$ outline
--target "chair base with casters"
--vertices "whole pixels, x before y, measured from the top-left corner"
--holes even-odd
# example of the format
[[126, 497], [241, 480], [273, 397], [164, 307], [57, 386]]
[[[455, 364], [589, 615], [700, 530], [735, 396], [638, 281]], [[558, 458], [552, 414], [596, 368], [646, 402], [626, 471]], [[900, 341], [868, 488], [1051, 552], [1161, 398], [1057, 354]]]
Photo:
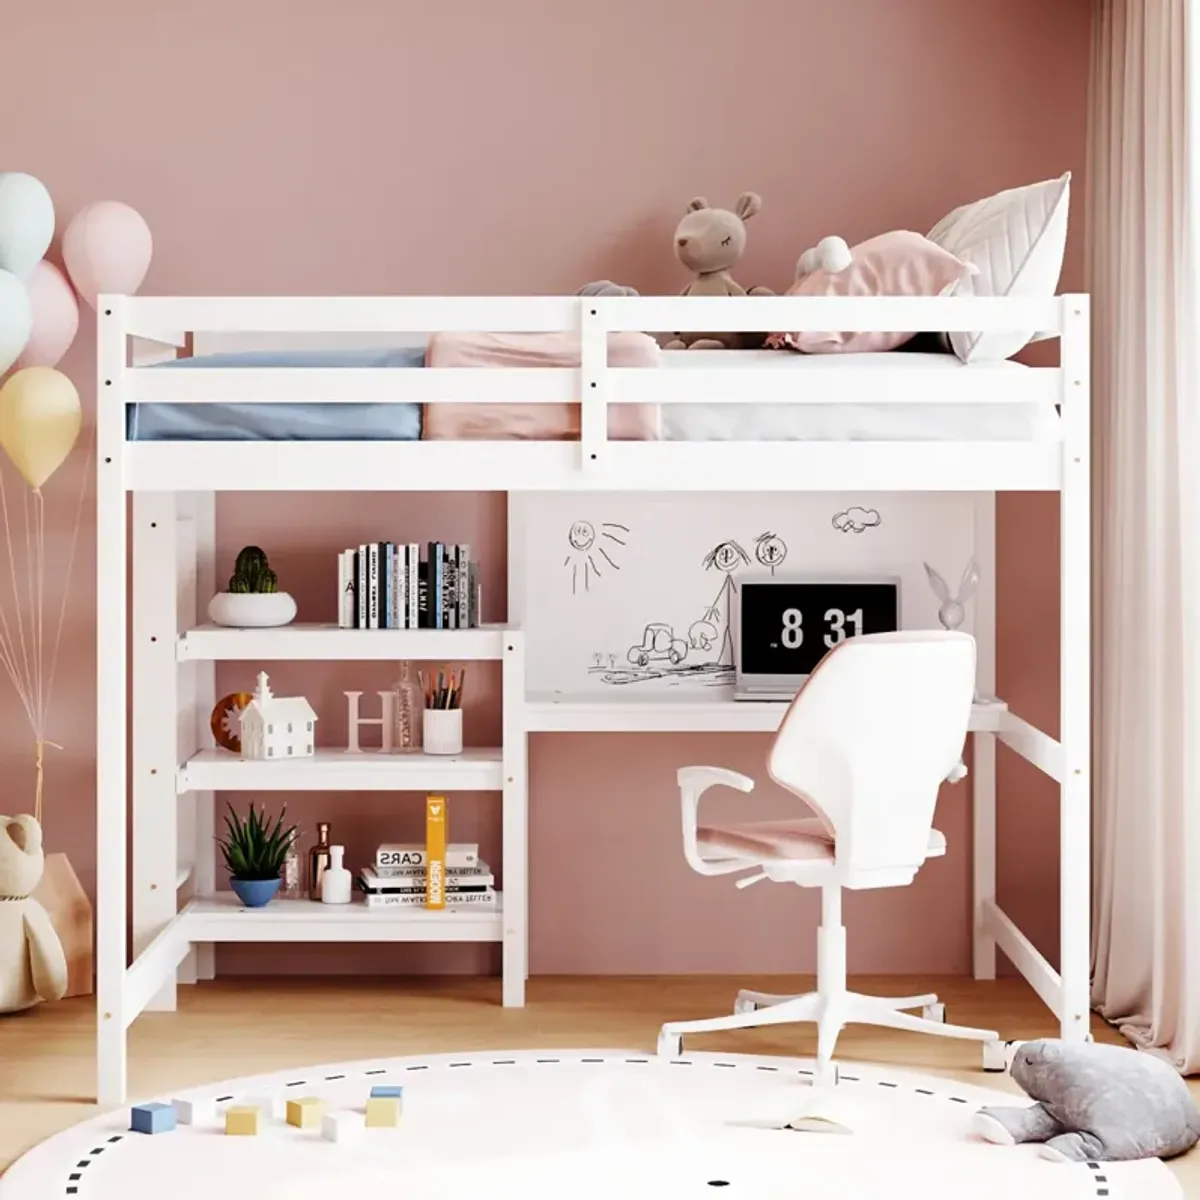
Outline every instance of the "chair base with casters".
[[[818, 990], [799, 996], [779, 996], [747, 990], [739, 991], [731, 1015], [699, 1020], [668, 1022], [661, 1027], [657, 1048], [658, 1055], [675, 1059], [683, 1053], [683, 1036], [813, 1021], [817, 1026], [816, 1083], [837, 1083], [833, 1057], [838, 1035], [847, 1024], [860, 1024], [980, 1042], [984, 1070], [1003, 1071], [1009, 1066], [1017, 1044], [1002, 1041], [997, 1031], [946, 1024], [946, 1009], [935, 994], [887, 998], [864, 995], [848, 990], [846, 974], [846, 937], [841, 914], [843, 887], [869, 888], [904, 885], [912, 880], [920, 863], [870, 863], [865, 869], [853, 870], [837, 862], [836, 839], [821, 819], [814, 817], [723, 826], [701, 826], [698, 820], [700, 798], [707, 789], [718, 784], [749, 793], [754, 780], [733, 771], [710, 767], [688, 767], [678, 772], [683, 812], [684, 851], [690, 865], [701, 874], [716, 875], [754, 871], [736, 882], [740, 888], [765, 880], [822, 889], [822, 919], [818, 934]], [[942, 856], [947, 848], [943, 835], [929, 828], [924, 858]], [[945, 777], [956, 781], [966, 774], [960, 762], [950, 769]]]

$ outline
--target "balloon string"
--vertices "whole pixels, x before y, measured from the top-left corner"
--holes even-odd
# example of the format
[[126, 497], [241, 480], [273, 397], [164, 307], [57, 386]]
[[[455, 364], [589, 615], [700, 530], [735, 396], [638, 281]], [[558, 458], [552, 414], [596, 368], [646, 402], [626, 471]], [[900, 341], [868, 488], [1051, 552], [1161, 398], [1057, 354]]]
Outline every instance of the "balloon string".
[[45, 739], [38, 739], [35, 744], [36, 748], [36, 774], [34, 815], [38, 825], [42, 825], [44, 781], [44, 749], [47, 745], [62, 750], [61, 745]]
[[[18, 586], [18, 576], [14, 552], [9, 507], [7, 501], [7, 492], [3, 485], [3, 475], [0, 473], [0, 508], [2, 508], [10, 571], [10, 581], [13, 595], [17, 633], [17, 643], [20, 650], [21, 660], [24, 670], [18, 689], [37, 733], [36, 716], [32, 707], [32, 695], [30, 665], [21, 612], [21, 602]], [[13, 658], [16, 665], [16, 654], [14, 649]]]

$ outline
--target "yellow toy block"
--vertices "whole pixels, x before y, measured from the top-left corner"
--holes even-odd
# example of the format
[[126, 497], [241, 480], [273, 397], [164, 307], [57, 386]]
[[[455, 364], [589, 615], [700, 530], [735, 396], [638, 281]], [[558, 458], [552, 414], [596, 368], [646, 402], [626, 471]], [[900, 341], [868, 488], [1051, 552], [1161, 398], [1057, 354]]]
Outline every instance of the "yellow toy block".
[[366, 1107], [366, 1127], [371, 1128], [388, 1128], [398, 1126], [400, 1117], [400, 1100], [393, 1097], [375, 1097], [368, 1099]]
[[225, 1118], [225, 1131], [226, 1135], [243, 1136], [256, 1136], [259, 1131], [259, 1123], [260, 1115], [258, 1107], [248, 1106], [234, 1106], [226, 1110]]
[[317, 1098], [308, 1097], [295, 1100], [288, 1100], [286, 1108], [286, 1120], [289, 1125], [303, 1129], [311, 1129], [320, 1128], [325, 1106], [323, 1101]]

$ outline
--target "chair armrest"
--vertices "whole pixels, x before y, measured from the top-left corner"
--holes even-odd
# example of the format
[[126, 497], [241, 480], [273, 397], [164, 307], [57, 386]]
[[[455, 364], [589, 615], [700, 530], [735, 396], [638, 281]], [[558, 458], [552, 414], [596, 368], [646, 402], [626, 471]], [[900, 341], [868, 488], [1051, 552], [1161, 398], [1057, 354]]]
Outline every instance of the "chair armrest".
[[705, 875], [719, 875], [745, 869], [746, 863], [740, 860], [727, 861], [706, 859], [700, 855], [697, 842], [698, 809], [701, 796], [712, 786], [727, 786], [743, 792], [750, 792], [754, 786], [754, 780], [735, 771], [707, 766], [693, 766], [679, 769], [677, 776], [680, 789], [683, 842], [685, 857], [693, 870]]

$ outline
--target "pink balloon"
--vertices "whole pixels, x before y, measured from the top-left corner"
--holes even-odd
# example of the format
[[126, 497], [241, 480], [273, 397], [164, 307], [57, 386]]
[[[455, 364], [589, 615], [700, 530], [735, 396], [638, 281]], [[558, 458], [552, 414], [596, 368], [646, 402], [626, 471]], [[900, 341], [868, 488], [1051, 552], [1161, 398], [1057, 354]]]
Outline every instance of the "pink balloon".
[[77, 292], [93, 309], [100, 293], [131, 295], [136, 293], [146, 275], [152, 256], [152, 239], [149, 227], [140, 214], [130, 206], [118, 201], [101, 201], [87, 206], [73, 217], [63, 236], [62, 249], [65, 265]]
[[79, 324], [79, 305], [71, 285], [63, 274], [54, 264], [43, 259], [38, 263], [25, 281], [33, 318], [31, 335], [16, 364], [18, 369], [36, 366], [55, 367], [73, 343]]

